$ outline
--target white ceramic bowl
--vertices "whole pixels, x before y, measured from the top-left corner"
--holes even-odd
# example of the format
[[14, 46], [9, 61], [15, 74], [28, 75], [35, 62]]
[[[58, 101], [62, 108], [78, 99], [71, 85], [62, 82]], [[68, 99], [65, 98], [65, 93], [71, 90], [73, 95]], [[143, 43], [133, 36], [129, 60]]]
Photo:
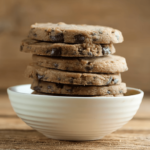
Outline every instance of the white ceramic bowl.
[[[87, 140], [93, 140], [100, 139], [116, 130], [120, 128], [130, 120], [134, 116], [138, 109], [142, 100], [144, 94], [141, 90], [133, 88], [128, 88], [128, 92], [129, 96], [119, 97], [85, 97], [63, 96], [55, 96], [41, 95], [31, 94], [32, 90], [30, 89], [30, 85], [22, 85], [18, 86], [11, 87], [7, 89], [12, 106], [14, 110], [21, 119], [27, 124], [34, 129], [38, 131], [46, 136], [50, 138], [64, 140], [80, 140], [78, 141]], [[132, 93], [133, 95], [129, 95]]]

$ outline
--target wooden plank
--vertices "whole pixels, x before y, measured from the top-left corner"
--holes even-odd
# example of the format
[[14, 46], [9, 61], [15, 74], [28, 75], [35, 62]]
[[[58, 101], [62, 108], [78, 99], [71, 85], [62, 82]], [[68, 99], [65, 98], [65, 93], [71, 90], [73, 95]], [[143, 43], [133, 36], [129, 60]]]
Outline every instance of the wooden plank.
[[130, 121], [120, 129], [118, 130], [133, 130], [131, 131], [136, 130], [150, 130], [150, 120], [141, 120], [143, 121], [139, 120], [134, 120], [134, 119]]
[[1, 130], [6, 129], [10, 129], [15, 130], [13, 129], [18, 130], [22, 129], [20, 130], [26, 130], [31, 129], [29, 126], [24, 123], [21, 119], [16, 117], [17, 118], [2, 118], [1, 116], [0, 121], [0, 130], [3, 129]]
[[128, 132], [125, 131], [123, 135], [123, 133], [116, 132], [107, 136], [100, 140], [94, 141], [77, 142], [65, 141], [55, 140], [46, 138], [46, 137], [39, 133], [33, 130], [33, 131], [28, 130], [24, 131], [20, 130], [0, 130], [0, 148], [5, 149], [30, 149], [35, 150], [39, 149], [48, 150], [46, 149], [55, 150], [122, 150], [120, 149], [129, 150], [149, 150], [150, 148], [150, 133], [148, 132], [141, 132], [137, 134], [136, 133]]

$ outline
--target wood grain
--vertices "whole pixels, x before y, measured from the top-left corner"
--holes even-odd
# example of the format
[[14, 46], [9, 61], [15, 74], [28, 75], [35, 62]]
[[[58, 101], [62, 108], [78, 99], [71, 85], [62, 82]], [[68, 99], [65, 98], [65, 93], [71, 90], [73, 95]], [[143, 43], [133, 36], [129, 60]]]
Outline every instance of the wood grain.
[[149, 42], [150, 36], [150, 10], [149, 8], [150, 4], [150, 0], [129, 0], [131, 1], [123, 0], [106, 0], [108, 1], [100, 0], [79, 0], [73, 1], [65, 0], [61, 1], [61, 0], [56, 1], [50, 0], [35, 0], [31, 1], [27, 0], [26, 1], [14, 0], [16, 1], [8, 0], [1, 0], [0, 3], [0, 89], [4, 89], [10, 86], [21, 84], [30, 83], [31, 81], [22, 77], [27, 64], [31, 61], [31, 55], [19, 52], [19, 46], [22, 39], [26, 37], [30, 27], [30, 25], [36, 22], [58, 22], [63, 21], [67, 23], [86, 24], [101, 25], [110, 26], [118, 29], [122, 31], [125, 39], [125, 42], [121, 44], [116, 44], [117, 54], [126, 57], [129, 68], [129, 71], [122, 74], [123, 80], [129, 86], [136, 87], [148, 92], [150, 91], [150, 66], [149, 68], [150, 60], [149, 58], [150, 54], [150, 46]]
[[62, 141], [49, 139], [45, 137], [41, 134], [33, 130], [33, 131], [28, 130], [24, 131], [20, 130], [15, 131], [13, 130], [0, 130], [0, 148], [7, 149], [30, 149], [35, 150], [39, 149], [46, 150], [48, 149], [53, 150], [119, 150], [123, 149], [128, 150], [149, 150], [150, 148], [150, 132], [142, 131], [135, 133], [129, 131], [117, 132], [111, 134], [100, 140], [95, 141], [77, 142]]

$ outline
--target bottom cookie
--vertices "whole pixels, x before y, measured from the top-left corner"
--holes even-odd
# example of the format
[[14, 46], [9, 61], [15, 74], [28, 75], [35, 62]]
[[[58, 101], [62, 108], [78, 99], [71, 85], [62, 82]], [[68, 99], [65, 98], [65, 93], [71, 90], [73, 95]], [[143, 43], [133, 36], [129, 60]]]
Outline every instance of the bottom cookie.
[[[74, 96], [77, 97], [120, 97], [125, 96], [123, 94], [119, 94], [117, 95], [112, 95], [98, 96], [82, 96], [84, 95], [80, 96]], [[42, 95], [55, 96], [68, 96], [66, 95], [58, 94], [54, 94], [42, 93], [34, 91], [33, 90], [32, 94]], [[69, 96], [70, 96], [70, 95], [69, 94]]]
[[37, 80], [33, 80], [33, 82], [31, 86], [31, 89], [36, 90], [34, 91], [39, 92], [53, 94], [72, 95], [89, 96], [98, 96], [113, 95], [117, 95], [126, 93], [127, 89], [126, 88], [126, 84], [124, 83], [118, 84], [120, 85], [104, 86], [89, 86], [71, 85], [60, 84], [54, 83], [41, 81]]

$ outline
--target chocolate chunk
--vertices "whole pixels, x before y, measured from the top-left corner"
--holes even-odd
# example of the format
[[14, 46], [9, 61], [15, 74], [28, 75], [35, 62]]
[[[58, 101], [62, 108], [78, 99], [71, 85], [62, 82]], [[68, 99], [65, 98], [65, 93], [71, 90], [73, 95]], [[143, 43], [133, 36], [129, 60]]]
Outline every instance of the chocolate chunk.
[[74, 78], [72, 78], [68, 81], [72, 84], [73, 84], [73, 82]]
[[107, 94], [111, 94], [111, 93], [108, 89]]
[[83, 35], [79, 34], [80, 35], [76, 35], [74, 36], [76, 44], [77, 43], [83, 43], [85, 39], [85, 37]]
[[97, 54], [99, 54], [99, 50], [97, 50]]
[[104, 47], [102, 44], [102, 51], [103, 55], [107, 55], [111, 54], [109, 47]]
[[97, 34], [93, 32], [91, 35], [94, 36]]
[[21, 45], [20, 47], [20, 51], [22, 51], [24, 46], [25, 45]]
[[64, 42], [64, 37], [63, 33], [61, 33], [59, 34], [54, 36], [50, 36], [51, 41], [54, 42]]
[[92, 63], [90, 62], [86, 63], [89, 65]]
[[58, 81], [60, 81], [62, 79], [58, 77]]
[[36, 37], [38, 35], [35, 33], [32, 35]]
[[66, 88], [67, 92], [71, 93], [72, 91], [72, 89], [67, 89]]
[[36, 86], [34, 88], [35, 91], [40, 92], [41, 88], [42, 87]]
[[58, 88], [61, 88], [62, 89], [64, 85], [62, 84], [56, 84], [57, 89]]
[[47, 89], [48, 92], [50, 89], [50, 92], [54, 92], [52, 88], [52, 86], [48, 86]]
[[108, 85], [111, 83], [112, 80], [112, 77], [110, 77], [108, 82], [105, 84]]
[[93, 77], [94, 81], [97, 77]]
[[97, 41], [99, 39], [95, 38], [94, 37], [93, 41]]
[[47, 89], [51, 89], [53, 87], [49, 86], [48, 85]]
[[93, 68], [93, 66], [87, 66], [84, 68], [88, 71], [92, 70]]
[[121, 90], [118, 92], [121, 94], [124, 92]]
[[56, 63], [54, 63], [54, 67], [57, 68], [58, 66], [58, 64]]
[[91, 56], [93, 55], [92, 52], [88, 52], [88, 55]]
[[38, 79], [39, 80], [43, 79], [44, 75], [42, 75], [36, 74]]
[[50, 53], [52, 51], [50, 50], [46, 50], [46, 54]]
[[120, 79], [115, 79], [113, 80], [114, 84], [118, 84], [117, 83], [119, 80]]
[[61, 56], [61, 48], [52, 48], [51, 53], [50, 55], [53, 56]]
[[83, 49], [79, 48], [78, 51], [80, 55], [83, 55]]
[[90, 82], [87, 82], [88, 85], [92, 85], [94, 83]]
[[46, 34], [49, 36], [49, 31], [48, 31], [45, 29]]

